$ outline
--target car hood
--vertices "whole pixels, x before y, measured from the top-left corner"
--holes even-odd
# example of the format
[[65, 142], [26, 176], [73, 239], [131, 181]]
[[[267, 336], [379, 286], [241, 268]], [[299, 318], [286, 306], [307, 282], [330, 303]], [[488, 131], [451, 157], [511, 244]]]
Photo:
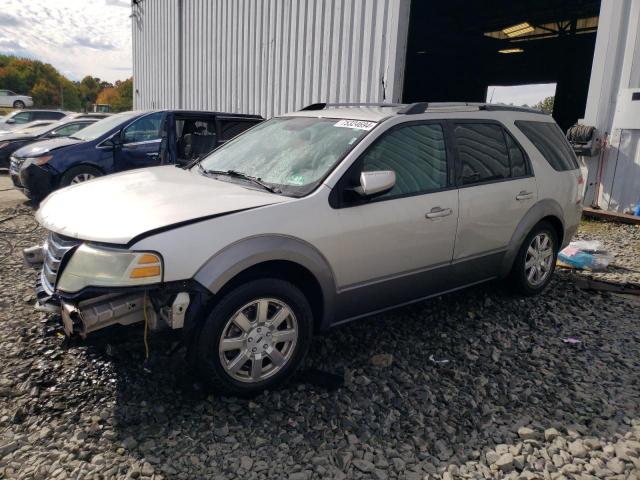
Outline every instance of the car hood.
[[129, 171], [96, 179], [59, 190], [49, 195], [42, 203], [36, 215], [38, 222], [47, 229], [63, 235], [84, 240], [115, 244], [127, 244], [140, 235], [159, 229], [189, 223], [207, 218], [292, 200], [291, 198], [245, 187], [239, 184], [216, 180], [203, 176], [199, 172], [183, 170], [170, 165]]
[[[81, 142], [80, 140], [67, 137], [62, 138], [58, 138], [45, 140], [23, 147], [15, 152], [14, 156], [22, 158], [27, 157], [33, 157], [42, 155], [54, 150], [71, 145], [73, 145]], [[0, 137], [0, 141], [5, 138]]]

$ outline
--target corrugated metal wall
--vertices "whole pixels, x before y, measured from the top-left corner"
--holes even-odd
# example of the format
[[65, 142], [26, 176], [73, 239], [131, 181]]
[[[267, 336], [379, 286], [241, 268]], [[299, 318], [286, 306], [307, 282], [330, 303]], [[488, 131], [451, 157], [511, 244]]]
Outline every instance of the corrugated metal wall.
[[134, 104], [136, 108], [189, 108], [263, 114], [267, 118], [318, 101], [350, 102], [365, 101], [400, 101], [402, 87], [410, 0], [142, 0], [133, 10], [134, 86]]
[[179, 104], [179, 62], [180, 54], [178, 46], [179, 26], [179, 5], [178, 0], [148, 0], [140, 2], [133, 8], [132, 19], [134, 91], [134, 108], [139, 109], [170, 108]]

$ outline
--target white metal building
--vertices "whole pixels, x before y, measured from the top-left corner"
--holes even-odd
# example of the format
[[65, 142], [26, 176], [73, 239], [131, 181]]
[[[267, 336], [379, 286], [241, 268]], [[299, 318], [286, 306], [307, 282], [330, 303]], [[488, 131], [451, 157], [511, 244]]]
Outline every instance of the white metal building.
[[134, 106], [138, 109], [171, 108], [202, 109], [260, 114], [268, 118], [315, 102], [484, 101], [488, 85], [515, 85], [533, 83], [557, 83], [554, 117], [565, 130], [579, 119], [597, 128], [601, 138], [607, 133], [604, 153], [584, 160], [589, 167], [585, 201], [613, 210], [628, 210], [640, 201], [640, 93], [636, 101], [632, 89], [640, 89], [640, 0], [492, 0], [489, 5], [482, 0], [133, 0], [132, 13], [134, 74]]

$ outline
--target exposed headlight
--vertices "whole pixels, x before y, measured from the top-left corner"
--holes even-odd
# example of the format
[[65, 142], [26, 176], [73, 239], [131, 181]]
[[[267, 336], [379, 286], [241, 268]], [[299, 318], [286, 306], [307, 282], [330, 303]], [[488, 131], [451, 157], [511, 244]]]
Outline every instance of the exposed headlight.
[[162, 261], [160, 256], [154, 253], [146, 252], [138, 252], [102, 247], [97, 247], [83, 244], [78, 247], [65, 267], [56, 287], [65, 292], [76, 292], [88, 286], [103, 287], [115, 287], [144, 285], [162, 282]]
[[50, 155], [46, 155], [48, 156], [30, 157], [24, 158], [23, 165], [22, 163], [22, 168], [26, 168], [28, 166], [32, 164], [41, 165], [45, 164], [54, 156]]

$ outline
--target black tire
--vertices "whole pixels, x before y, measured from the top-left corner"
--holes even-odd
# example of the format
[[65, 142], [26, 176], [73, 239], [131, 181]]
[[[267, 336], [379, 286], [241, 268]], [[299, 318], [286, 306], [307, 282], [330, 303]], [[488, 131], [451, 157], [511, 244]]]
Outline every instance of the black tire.
[[[297, 287], [287, 281], [271, 278], [264, 278], [249, 281], [228, 292], [213, 307], [200, 331], [190, 344], [194, 350], [188, 356], [205, 383], [215, 391], [223, 394], [244, 397], [251, 397], [267, 389], [273, 389], [286, 383], [302, 363], [311, 341], [313, 328], [313, 314], [307, 298]], [[220, 357], [219, 346], [221, 338], [233, 315], [244, 306], [260, 298], [271, 298], [282, 302], [290, 308], [297, 322], [298, 336], [287, 361], [268, 378], [250, 383], [235, 379], [226, 370]], [[244, 360], [253, 366], [253, 360]], [[251, 368], [245, 363], [246, 371]]]
[[[540, 293], [547, 287], [554, 273], [559, 246], [556, 232], [552, 225], [545, 221], [541, 221], [532, 229], [523, 242], [513, 263], [509, 278], [511, 287], [518, 293], [528, 296], [532, 296]], [[552, 243], [552, 259], [548, 275], [539, 283], [532, 283], [528, 278], [526, 271], [525, 264], [527, 260], [527, 253], [529, 248], [536, 237], [542, 234], [546, 234]]]
[[21, 109], [20, 110], [25, 108], [25, 104], [23, 101], [17, 100], [13, 102], [13, 108], [17, 109]]
[[60, 187], [65, 187], [71, 185], [73, 181], [77, 176], [84, 175], [90, 175], [94, 177], [99, 177], [104, 174], [98, 169], [94, 167], [87, 165], [81, 165], [76, 167], [71, 168], [65, 172], [62, 176], [60, 180]]

